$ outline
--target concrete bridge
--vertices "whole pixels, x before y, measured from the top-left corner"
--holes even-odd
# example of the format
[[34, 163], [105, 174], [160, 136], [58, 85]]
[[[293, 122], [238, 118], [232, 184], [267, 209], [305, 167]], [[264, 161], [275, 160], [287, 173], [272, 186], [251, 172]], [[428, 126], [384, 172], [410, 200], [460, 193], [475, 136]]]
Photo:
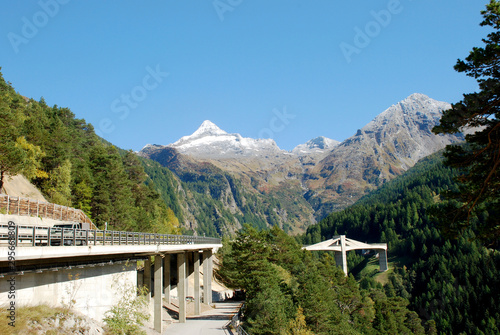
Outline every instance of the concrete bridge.
[[[195, 314], [200, 315], [200, 303], [212, 304], [211, 282], [213, 271], [213, 252], [222, 246], [220, 239], [201, 237], [129, 232], [72, 229], [61, 231], [61, 228], [19, 226], [14, 221], [0, 222], [0, 301], [8, 307], [15, 306], [45, 304], [52, 306], [70, 306], [97, 320], [102, 320], [105, 312], [118, 303], [125, 293], [135, 297], [137, 287], [142, 284], [149, 290], [148, 297], [154, 300], [153, 315], [155, 330], [162, 333], [162, 324], [163, 294], [167, 303], [170, 303], [171, 282], [177, 285], [177, 292], [179, 304], [179, 322], [186, 322], [186, 301], [188, 289], [188, 274], [194, 273], [194, 294]], [[137, 262], [144, 262], [144, 275], [138, 275]], [[53, 246], [53, 241], [58, 241], [59, 246]]]
[[336, 264], [341, 267], [347, 277], [348, 272], [346, 254], [347, 251], [354, 250], [368, 250], [373, 249], [378, 251], [380, 271], [383, 272], [388, 270], [387, 253], [387, 244], [383, 243], [369, 244], [346, 238], [347, 237], [344, 235], [335, 236], [331, 239], [312, 245], [304, 247], [304, 249], [314, 251], [334, 251]]

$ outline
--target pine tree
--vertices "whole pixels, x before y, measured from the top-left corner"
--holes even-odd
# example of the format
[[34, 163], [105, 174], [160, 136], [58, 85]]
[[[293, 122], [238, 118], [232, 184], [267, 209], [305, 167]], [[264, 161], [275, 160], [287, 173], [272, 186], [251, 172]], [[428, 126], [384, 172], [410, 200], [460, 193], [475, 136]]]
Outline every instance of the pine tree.
[[[476, 230], [479, 238], [488, 243], [500, 240], [500, 80], [500, 2], [492, 0], [482, 13], [484, 19], [480, 26], [490, 26], [493, 30], [483, 41], [486, 46], [473, 48], [468, 57], [464, 60], [458, 60], [454, 69], [478, 80], [480, 92], [465, 94], [463, 100], [453, 105], [451, 109], [444, 112], [439, 125], [432, 130], [437, 134], [442, 133], [457, 133], [472, 127], [477, 132], [466, 136], [466, 145], [453, 145], [446, 147], [446, 164], [462, 169], [463, 173], [458, 180], [461, 186], [458, 192], [449, 193], [449, 197], [458, 200], [456, 204], [449, 206], [442, 211], [446, 218], [443, 223], [444, 231], [452, 236], [457, 236], [473, 224], [472, 215], [486, 210], [489, 214], [488, 219], [478, 225]], [[447, 223], [451, 216], [451, 222]]]

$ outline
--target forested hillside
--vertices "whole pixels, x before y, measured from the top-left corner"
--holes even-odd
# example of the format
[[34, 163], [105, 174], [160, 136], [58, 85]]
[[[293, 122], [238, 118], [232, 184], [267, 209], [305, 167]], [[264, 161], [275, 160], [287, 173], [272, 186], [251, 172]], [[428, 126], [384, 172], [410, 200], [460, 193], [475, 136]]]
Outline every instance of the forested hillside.
[[[82, 119], [78, 119], [68, 108], [51, 107], [46, 104], [43, 98], [39, 101], [26, 98], [15, 92], [14, 88], [0, 76], [0, 171], [1, 175], [0, 190], [7, 175], [23, 174], [42, 191], [49, 201], [82, 209], [100, 228], [108, 221], [108, 229], [121, 230], [135, 230], [166, 233], [178, 233], [179, 222], [173, 210], [167, 206], [149, 178], [137, 156], [131, 152], [120, 152], [117, 148], [99, 138], [94, 132], [93, 127]], [[175, 210], [175, 200], [170, 202]]]
[[244, 327], [251, 334], [423, 334], [436, 334], [433, 321], [423, 324], [415, 312], [407, 308], [408, 300], [399, 296], [386, 294], [381, 285], [365, 288], [361, 288], [352, 277], [346, 277], [341, 269], [335, 265], [334, 258], [327, 254], [320, 258], [315, 257], [311, 252], [303, 250], [296, 240], [276, 227], [259, 232], [247, 225], [233, 241], [225, 243], [218, 256], [221, 262], [221, 266], [218, 272], [220, 279], [230, 287], [243, 289], [247, 293], [244, 312]]
[[[211, 160], [198, 160], [188, 155], [180, 154], [175, 148], [153, 145], [148, 145], [139, 152], [140, 156], [149, 158], [161, 164], [164, 169], [170, 169], [180, 181], [182, 197], [181, 205], [190, 210], [184, 210], [186, 222], [199, 233], [214, 236], [228, 234], [232, 235], [246, 223], [260, 229], [266, 229], [272, 226], [279, 226], [287, 232], [295, 233], [304, 232], [306, 227], [315, 222], [311, 207], [302, 195], [303, 191], [299, 181], [295, 178], [286, 182], [282, 180], [287, 160], [273, 162], [279, 172], [260, 171], [256, 174], [245, 172], [248, 166], [259, 166], [250, 158], [240, 158], [236, 161], [224, 160], [225, 166], [219, 161]], [[156, 180], [158, 174], [146, 167], [148, 173], [158, 186], [165, 184]], [[150, 168], [158, 170], [160, 166], [151, 164]], [[263, 179], [269, 180], [264, 183]]]
[[[457, 334], [463, 332], [470, 334], [497, 334], [500, 326], [500, 309], [498, 302], [500, 295], [500, 251], [492, 249], [488, 249], [475, 242], [475, 234], [469, 230], [460, 238], [451, 241], [443, 237], [433, 213], [439, 213], [439, 208], [445, 205], [446, 201], [439, 196], [443, 191], [457, 189], [453, 179], [458, 173], [442, 164], [441, 155], [434, 155], [424, 159], [404, 175], [385, 185], [346, 210], [331, 214], [318, 224], [309, 228], [303, 239], [305, 244], [315, 243], [338, 234], [344, 234], [353, 239], [371, 242], [387, 242], [389, 247], [389, 257], [400, 261], [403, 266], [390, 277], [390, 281], [385, 287], [388, 296], [401, 296], [409, 299], [411, 309], [416, 311], [423, 320], [435, 320], [438, 331], [448, 334]], [[479, 224], [488, 217], [489, 213], [486, 209], [478, 216], [471, 218], [473, 226]]]

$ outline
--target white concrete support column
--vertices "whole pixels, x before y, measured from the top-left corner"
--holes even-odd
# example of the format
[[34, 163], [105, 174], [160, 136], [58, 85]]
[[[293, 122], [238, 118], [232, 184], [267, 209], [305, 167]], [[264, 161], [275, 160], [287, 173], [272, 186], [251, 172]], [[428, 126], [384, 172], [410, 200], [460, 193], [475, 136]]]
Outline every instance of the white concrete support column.
[[337, 265], [341, 267], [346, 276], [347, 276], [348, 272], [347, 266], [346, 251], [346, 246], [345, 235], [340, 235], [341, 252], [335, 252], [335, 260]]
[[185, 293], [186, 297], [189, 296], [189, 276], [190, 258], [190, 252], [186, 252], [185, 255], [186, 270], [185, 277]]
[[147, 295], [148, 301], [150, 300], [151, 296], [151, 260], [150, 256], [148, 256], [144, 263], [144, 270], [143, 283], [144, 287], [146, 287], [148, 293]]
[[204, 297], [203, 302], [208, 305], [212, 303], [212, 292], [211, 287], [212, 271], [212, 267], [210, 263], [212, 262], [212, 250], [204, 250], [203, 253], [203, 283], [204, 291], [203, 295]]
[[199, 315], [201, 314], [201, 310], [200, 289], [200, 255], [198, 251], [195, 251], [193, 255], [194, 255], [194, 291], [195, 315]]
[[213, 270], [213, 254], [211, 249], [210, 251], [209, 264], [209, 282], [208, 280], [209, 288], [209, 293], [210, 291], [209, 298], [209, 304], [212, 304], [213, 300], [212, 288]]
[[163, 306], [162, 301], [162, 269], [163, 257], [159, 254], [155, 255], [154, 272], [154, 327], [156, 332], [162, 333], [162, 310]]
[[387, 251], [382, 249], [377, 251], [379, 251], [379, 263], [380, 271], [383, 272], [387, 271], [388, 270]]
[[171, 257], [170, 254], [166, 254], [164, 258], [163, 259], [164, 264], [163, 269], [163, 276], [164, 280], [163, 291], [165, 298], [166, 303], [169, 304], [171, 303], [170, 294], [171, 287], [170, 282], [170, 261]]
[[186, 254], [183, 252], [177, 254], [178, 278], [178, 283], [177, 287], [179, 303], [179, 323], [186, 323], [186, 284], [185, 286], [186, 280]]
[[202, 282], [203, 290], [203, 297], [202, 301], [204, 304], [208, 304], [207, 295], [207, 277], [206, 275], [208, 271], [207, 267], [207, 263], [205, 250], [202, 250], [201, 264], [201, 268], [203, 272], [203, 284]]

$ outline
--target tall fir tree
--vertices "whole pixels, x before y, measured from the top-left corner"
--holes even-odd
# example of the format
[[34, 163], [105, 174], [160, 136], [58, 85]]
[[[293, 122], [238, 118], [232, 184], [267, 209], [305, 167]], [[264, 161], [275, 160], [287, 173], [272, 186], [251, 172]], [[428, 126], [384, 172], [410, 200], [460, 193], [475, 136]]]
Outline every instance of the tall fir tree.
[[[486, 243], [491, 244], [500, 241], [500, 59], [500, 2], [492, 0], [482, 13], [484, 19], [480, 25], [491, 27], [493, 31], [484, 39], [485, 47], [474, 47], [465, 61], [459, 59], [454, 69], [478, 80], [480, 91], [476, 93], [465, 94], [463, 100], [453, 105], [451, 109], [444, 112], [439, 125], [432, 130], [437, 134], [442, 133], [456, 133], [472, 128], [477, 132], [466, 136], [466, 145], [452, 145], [447, 147], [445, 154], [447, 164], [461, 169], [463, 173], [458, 179], [460, 186], [459, 191], [447, 193], [449, 198], [456, 199], [456, 203], [450, 203], [442, 212], [444, 232], [455, 237], [471, 226], [476, 230], [478, 238]], [[478, 224], [472, 219], [475, 213], [487, 212], [488, 219]]]

